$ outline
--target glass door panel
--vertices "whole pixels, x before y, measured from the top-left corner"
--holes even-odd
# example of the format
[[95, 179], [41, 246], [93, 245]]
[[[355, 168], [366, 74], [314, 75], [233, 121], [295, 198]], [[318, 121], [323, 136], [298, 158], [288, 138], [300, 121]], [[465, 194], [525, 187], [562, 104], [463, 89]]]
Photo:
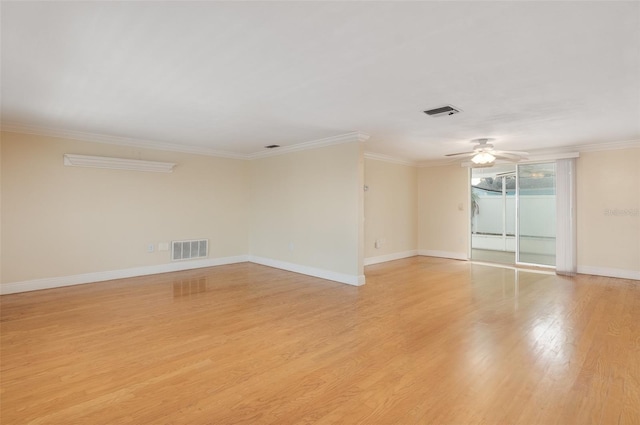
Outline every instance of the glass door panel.
[[518, 164], [517, 169], [517, 210], [518, 214], [517, 227], [517, 256], [516, 260], [518, 263], [549, 266], [555, 266], [556, 234], [556, 174], [555, 163], [545, 163], [541, 164]]
[[471, 258], [474, 260], [515, 265], [515, 206], [516, 172], [514, 164], [502, 164], [489, 168], [471, 169]]

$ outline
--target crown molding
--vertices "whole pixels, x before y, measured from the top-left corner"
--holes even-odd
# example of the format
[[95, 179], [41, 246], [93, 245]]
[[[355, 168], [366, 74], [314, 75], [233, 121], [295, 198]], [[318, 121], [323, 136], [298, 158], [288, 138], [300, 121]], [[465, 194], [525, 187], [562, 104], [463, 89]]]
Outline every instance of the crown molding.
[[380, 161], [409, 166], [415, 167], [419, 166], [417, 162], [390, 156], [373, 152], [364, 152], [364, 158], [367, 159]]
[[581, 152], [591, 152], [600, 151], [615, 150], [635, 148], [640, 148], [640, 139], [633, 140], [607, 143], [589, 144], [590, 145], [573, 146], [567, 150], [575, 150]]
[[350, 142], [363, 142], [371, 138], [368, 134], [356, 131], [354, 132], [344, 134], [315, 140], [306, 142], [298, 143], [294, 145], [282, 147], [265, 151], [256, 152], [252, 154], [247, 155], [247, 159], [252, 160], [281, 155], [289, 153], [301, 151]]
[[437, 159], [435, 160], [427, 160], [418, 162], [417, 165], [418, 168], [424, 168], [439, 167], [450, 166], [459, 164], [459, 160], [443, 159]]
[[369, 139], [370, 135], [358, 131], [311, 141], [299, 143], [274, 150], [255, 152], [251, 154], [241, 154], [218, 150], [205, 147], [153, 141], [151, 140], [114, 136], [102, 134], [52, 128], [7, 122], [2, 122], [1, 127], [2, 131], [83, 141], [156, 150], [176, 152], [234, 159], [249, 160], [280, 155], [293, 152], [311, 149], [337, 144], [357, 141], [363, 142]]
[[[369, 139], [370, 135], [357, 131], [282, 147], [274, 150], [261, 151], [248, 154], [241, 154], [213, 149], [206, 147], [154, 141], [150, 140], [107, 135], [103, 134], [58, 129], [46, 127], [7, 122], [3, 122], [1, 126], [2, 131], [68, 139], [148, 149], [244, 160], [250, 160], [263, 158], [343, 143], [358, 141], [363, 142]], [[636, 148], [640, 148], [640, 138], [635, 140], [567, 146], [530, 152], [532, 157], [529, 161], [544, 158], [558, 159], [561, 154], [573, 154], [577, 152], [590, 152]], [[458, 162], [448, 159], [440, 159], [420, 161], [407, 160], [373, 152], [365, 152], [364, 157], [368, 159], [376, 160], [423, 168], [453, 165]]]
[[37, 126], [2, 122], [2, 131], [68, 139], [90, 142], [132, 147], [185, 153], [236, 159], [246, 159], [246, 155], [239, 154], [202, 147], [191, 146], [173, 143], [161, 142], [143, 139], [116, 136], [94, 133], [76, 131]]
[[536, 163], [554, 161], [564, 159], [572, 159], [577, 158], [581, 155], [577, 152], [564, 152], [566, 153], [544, 154], [530, 155], [527, 159], [523, 159], [515, 161], [503, 160], [496, 160], [487, 165], [480, 165], [476, 164], [471, 161], [464, 161], [460, 163], [460, 166], [464, 168], [474, 168], [478, 169], [483, 168], [490, 168], [495, 165], [513, 164], [511, 165], [520, 164], [534, 164]]
[[[580, 145], [564, 146], [550, 149], [530, 150], [529, 158], [518, 162], [519, 163], [537, 162], [549, 160], [550, 161], [558, 159], [577, 158], [581, 155], [579, 153], [618, 150], [625, 149], [640, 148], [640, 139], [633, 140], [601, 143]], [[453, 161], [446, 159], [437, 159], [435, 160], [429, 160], [418, 162], [418, 167], [423, 168], [445, 166], [458, 164], [459, 162], [455, 160]], [[469, 162], [462, 162], [461, 167], [469, 166]], [[509, 161], [502, 161], [498, 160], [494, 163], [509, 163]]]
[[593, 144], [575, 145], [552, 148], [534, 150], [530, 150], [530, 159], [535, 159], [545, 157], [551, 157], [556, 156], [559, 160], [562, 155], [576, 155], [573, 157], [579, 157], [579, 153], [588, 152], [605, 151], [625, 149], [636, 148], [640, 148], [640, 139], [635, 139], [633, 140], [597, 143]]

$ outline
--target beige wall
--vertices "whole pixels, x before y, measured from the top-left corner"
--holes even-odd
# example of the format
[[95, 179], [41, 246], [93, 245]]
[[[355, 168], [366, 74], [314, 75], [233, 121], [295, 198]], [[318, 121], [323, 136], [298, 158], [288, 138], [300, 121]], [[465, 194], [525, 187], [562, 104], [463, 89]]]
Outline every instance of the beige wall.
[[[418, 171], [416, 167], [372, 159], [365, 159], [365, 183], [369, 188], [364, 194], [365, 228], [365, 258], [374, 258], [416, 251], [418, 246]], [[380, 241], [379, 249], [375, 247], [376, 240]]]
[[[640, 268], [640, 148], [582, 153], [577, 161], [577, 218], [578, 266], [579, 272], [628, 276], [637, 276]], [[457, 165], [452, 166], [423, 168], [419, 169], [419, 249], [422, 254], [436, 252], [463, 257], [468, 256], [468, 170]], [[463, 211], [458, 208], [462, 203]]]
[[[363, 160], [362, 143], [354, 142], [249, 161], [217, 158], [3, 132], [0, 141], [0, 236], [0, 282], [6, 283], [165, 264], [170, 262], [168, 251], [157, 251], [157, 243], [180, 239], [209, 238], [211, 259], [246, 255], [349, 276], [363, 276], [363, 257], [375, 258], [418, 249], [421, 254], [467, 258], [469, 235], [469, 193], [468, 170], [457, 165], [419, 169], [372, 159]], [[621, 150], [583, 153], [577, 163], [578, 201], [578, 267], [584, 272], [603, 270], [640, 272], [640, 148]], [[69, 153], [174, 162], [178, 164], [172, 174], [65, 167], [62, 162], [62, 154]], [[376, 239], [386, 240], [379, 249], [373, 247]], [[147, 253], [147, 244], [154, 243], [155, 252]], [[361, 186], [366, 183], [370, 190], [364, 193]]]
[[577, 162], [577, 221], [578, 263], [579, 271], [587, 269], [616, 269], [640, 272], [640, 148], [630, 149], [582, 153]]
[[361, 246], [362, 233], [360, 229], [362, 218], [362, 178], [361, 171], [362, 151], [360, 142], [347, 143], [275, 156], [251, 161], [251, 213], [250, 252], [252, 256], [358, 277], [363, 274]]
[[419, 169], [418, 197], [419, 249], [421, 254], [467, 259], [470, 227], [469, 208], [469, 193], [470, 183], [468, 175], [468, 168], [464, 168], [459, 165], [427, 167]]
[[[125, 147], [10, 133], [2, 133], [2, 283], [163, 264], [170, 261], [169, 251], [157, 251], [157, 243], [180, 239], [209, 238], [211, 258], [246, 255], [248, 251], [247, 211], [248, 207], [248, 162], [244, 161]], [[71, 167], [63, 166], [63, 153], [79, 154], [174, 162], [178, 164], [172, 174]], [[155, 252], [147, 253], [148, 243], [156, 244]]]
[[2, 182], [2, 173], [3, 175], [2, 168], [2, 140], [3, 138], [0, 132], [0, 284], [3, 282], [2, 273], [3, 266], [2, 265], [2, 237], [2, 187], [3, 189]]

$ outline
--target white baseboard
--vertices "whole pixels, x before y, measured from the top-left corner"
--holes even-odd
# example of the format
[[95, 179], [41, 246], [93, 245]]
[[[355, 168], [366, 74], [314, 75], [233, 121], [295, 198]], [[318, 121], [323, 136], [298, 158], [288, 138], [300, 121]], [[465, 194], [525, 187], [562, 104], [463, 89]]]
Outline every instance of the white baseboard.
[[580, 274], [585, 274], [619, 278], [625, 279], [640, 280], [640, 271], [612, 268], [607, 268], [588, 266], [583, 266], [577, 265], [577, 272]]
[[369, 257], [364, 259], [364, 265], [366, 266], [374, 264], [406, 258], [407, 258], [419, 255], [417, 250], [409, 250], [411, 251], [406, 251], [373, 257]]
[[67, 276], [37, 279], [3, 284], [0, 285], [0, 295], [47, 289], [126, 278], [201, 268], [244, 262], [250, 262], [338, 282], [356, 286], [365, 285], [365, 275], [349, 275], [265, 258], [246, 255], [239, 256], [205, 259], [201, 260], [176, 262], [158, 265], [100, 272], [89, 273]]
[[262, 257], [249, 256], [249, 261], [254, 263], [276, 268], [307, 275], [337, 282], [357, 286], [365, 285], [365, 275], [352, 275], [335, 272], [286, 262]]
[[464, 260], [464, 261], [468, 260], [468, 255], [465, 253], [448, 252], [444, 251], [432, 250], [419, 250], [417, 255], [435, 257], [453, 259], [460, 260]]
[[[125, 278], [171, 272], [245, 262], [250, 262], [333, 281], [356, 286], [365, 285], [365, 275], [350, 275], [281, 261], [268, 258], [244, 255], [230, 257], [215, 258], [192, 261], [186, 261], [126, 269], [82, 274], [68, 276], [38, 279], [8, 283], [0, 285], [0, 295], [55, 288]], [[441, 251], [427, 250], [419, 250], [417, 251], [408, 251], [365, 259], [365, 265], [369, 265], [418, 255], [461, 260], [468, 260], [465, 254]], [[586, 266], [577, 266], [577, 273], [636, 280], [640, 280], [640, 271], [621, 269]]]
[[37, 279], [32, 280], [8, 283], [0, 285], [0, 295], [55, 288], [132, 277], [179, 271], [237, 263], [249, 261], [247, 255], [240, 256], [215, 258], [191, 261], [183, 261], [151, 266], [138, 267], [126, 269], [89, 273], [67, 276]]

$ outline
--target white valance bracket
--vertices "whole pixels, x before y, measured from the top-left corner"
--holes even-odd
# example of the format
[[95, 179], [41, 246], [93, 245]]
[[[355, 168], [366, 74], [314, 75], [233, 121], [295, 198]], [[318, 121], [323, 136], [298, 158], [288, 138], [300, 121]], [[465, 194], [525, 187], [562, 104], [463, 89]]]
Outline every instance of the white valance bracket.
[[172, 163], [152, 161], [118, 158], [82, 155], [70, 154], [63, 154], [63, 162], [65, 166], [87, 167], [94, 168], [114, 169], [118, 170], [141, 171], [150, 172], [171, 173], [176, 164]]

